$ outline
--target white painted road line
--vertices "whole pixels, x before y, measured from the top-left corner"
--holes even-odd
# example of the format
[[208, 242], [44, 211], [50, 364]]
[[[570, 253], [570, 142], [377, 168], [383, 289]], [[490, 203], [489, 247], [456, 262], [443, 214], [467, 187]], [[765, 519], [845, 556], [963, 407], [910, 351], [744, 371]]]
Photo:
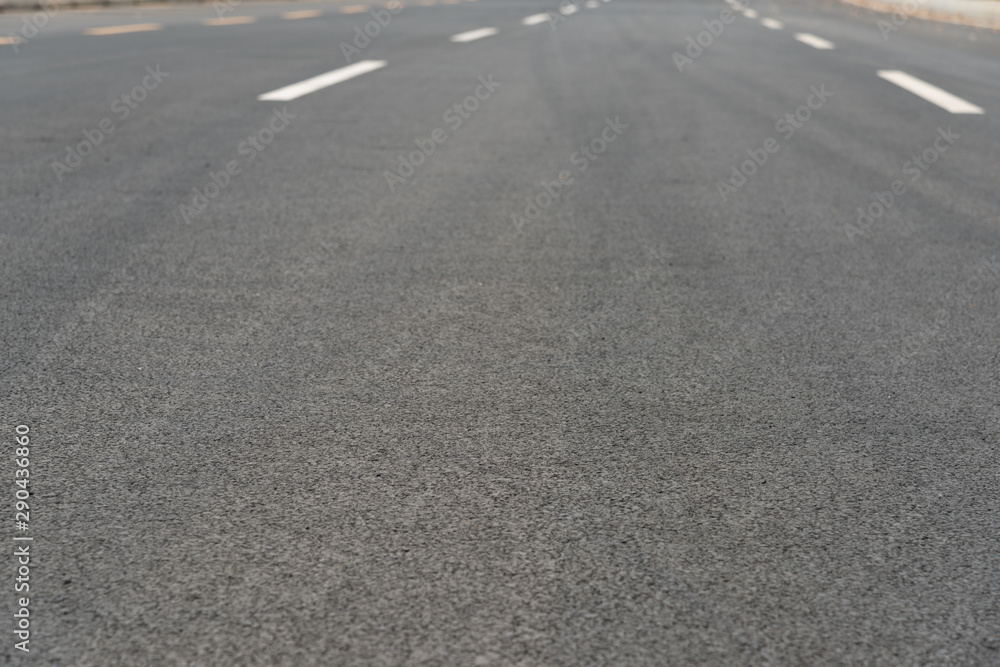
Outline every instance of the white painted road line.
[[764, 18], [759, 21], [765, 27], [774, 30], [779, 30], [783, 29], [784, 25], [783, 23], [777, 20], [769, 18]]
[[266, 101], [290, 101], [324, 88], [340, 83], [368, 72], [382, 68], [386, 65], [386, 61], [365, 60], [270, 92], [259, 96], [257, 100]]
[[560, 7], [559, 11], [564, 15], [571, 15], [580, 10], [576, 5], [572, 4], [567, 4], [567, 5]]
[[954, 114], [984, 114], [984, 109], [922, 80], [912, 76], [902, 71], [894, 70], [878, 70], [878, 76]]
[[239, 25], [253, 23], [257, 21], [257, 17], [251, 16], [235, 16], [233, 17], [223, 17], [206, 19], [202, 21], [202, 25], [214, 26]]
[[20, 43], [24, 40], [16, 36], [8, 36], [6, 37], [0, 37], [0, 44], [6, 44], [11, 45]]
[[522, 24], [527, 26], [534, 25], [547, 21], [549, 17], [547, 13], [537, 14], [526, 17], [521, 21]]
[[591, 9], [599, 7], [600, 2], [599, 4], [598, 0], [587, 0], [586, 4], [585, 2], [585, 7]]
[[90, 35], [105, 35], [120, 34], [136, 32], [153, 31], [161, 30], [164, 25], [157, 23], [146, 23], [142, 24], [136, 24], [117, 26], [93, 28], [85, 30], [83, 34]]
[[368, 11], [368, 5], [348, 5], [340, 8], [340, 13], [350, 14], [357, 13], [362, 13]]
[[750, 9], [746, 9], [742, 12], [745, 17], [752, 19], [757, 19], [759, 15], [755, 10]]
[[835, 46], [832, 42], [808, 33], [796, 33], [795, 39], [816, 49], [825, 50], [831, 50], [835, 48]]
[[299, 10], [297, 11], [284, 12], [281, 16], [283, 19], [292, 20], [310, 18], [318, 17], [323, 13], [319, 10]]
[[457, 34], [450, 37], [450, 41], [461, 43], [469, 42], [498, 34], [498, 28], [488, 27]]

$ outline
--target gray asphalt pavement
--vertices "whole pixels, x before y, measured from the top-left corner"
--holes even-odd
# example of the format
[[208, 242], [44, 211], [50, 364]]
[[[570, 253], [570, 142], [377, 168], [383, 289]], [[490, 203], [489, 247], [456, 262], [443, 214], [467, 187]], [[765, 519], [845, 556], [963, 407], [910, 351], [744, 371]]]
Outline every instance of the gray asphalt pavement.
[[[30, 36], [21, 14], [0, 15], [0, 271], [0, 423], [10, 551], [30, 543], [30, 594], [15, 593], [16, 556], [5, 560], [3, 662], [31, 665], [1000, 665], [1000, 502], [998, 476], [1000, 325], [1000, 34], [909, 19], [883, 37], [881, 15], [812, 0], [762, 0], [745, 13], [720, 2], [616, 0], [568, 9], [540, 0], [408, 3], [359, 39], [381, 5], [278, 2], [57, 12]], [[16, 426], [30, 428], [30, 521], [15, 524]], [[346, 54], [373, 69], [283, 102], [259, 97], [350, 65]], [[30, 653], [15, 632], [21, 594], [30, 598]], [[485, 27], [497, 32], [468, 42], [449, 38]]]

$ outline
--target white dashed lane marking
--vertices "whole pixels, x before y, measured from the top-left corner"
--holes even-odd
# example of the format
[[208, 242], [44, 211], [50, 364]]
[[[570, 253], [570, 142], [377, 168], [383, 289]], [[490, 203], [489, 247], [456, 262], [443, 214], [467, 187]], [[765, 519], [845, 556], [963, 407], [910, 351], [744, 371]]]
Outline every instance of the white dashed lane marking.
[[796, 33], [795, 39], [816, 49], [823, 50], [831, 50], [835, 48], [835, 46], [832, 42], [808, 33]]
[[920, 79], [901, 71], [895, 70], [878, 70], [878, 76], [954, 114], [984, 114], [984, 109]]
[[769, 18], [764, 18], [759, 21], [763, 26], [773, 30], [779, 30], [783, 29], [784, 25], [783, 23], [777, 20]]
[[381, 68], [387, 65], [386, 61], [366, 60], [281, 88], [259, 96], [257, 100], [268, 101], [290, 101], [316, 91], [342, 82], [361, 75]]
[[535, 25], [544, 22], [548, 20], [548, 16], [547, 12], [542, 14], [537, 14], [526, 17], [520, 22], [524, 25]]
[[460, 43], [464, 43], [473, 41], [498, 34], [498, 28], [487, 27], [453, 35], [450, 37], [450, 41]]

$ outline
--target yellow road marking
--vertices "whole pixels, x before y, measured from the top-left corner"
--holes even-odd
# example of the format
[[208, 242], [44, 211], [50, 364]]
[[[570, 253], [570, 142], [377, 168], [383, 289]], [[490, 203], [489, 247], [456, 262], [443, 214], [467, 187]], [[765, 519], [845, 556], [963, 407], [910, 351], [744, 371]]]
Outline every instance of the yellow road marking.
[[85, 30], [83, 34], [90, 35], [107, 35], [149, 31], [154, 31], [161, 30], [164, 25], [157, 23], [145, 23], [143, 24], [136, 24], [116, 26], [93, 28]]
[[281, 15], [282, 18], [291, 20], [318, 17], [323, 13], [319, 10], [300, 10], [298, 11], [294, 11], [286, 12]]
[[202, 21], [202, 25], [217, 26], [232, 25], [247, 24], [256, 22], [257, 17], [251, 16], [235, 16], [233, 17], [227, 17], [208, 19]]

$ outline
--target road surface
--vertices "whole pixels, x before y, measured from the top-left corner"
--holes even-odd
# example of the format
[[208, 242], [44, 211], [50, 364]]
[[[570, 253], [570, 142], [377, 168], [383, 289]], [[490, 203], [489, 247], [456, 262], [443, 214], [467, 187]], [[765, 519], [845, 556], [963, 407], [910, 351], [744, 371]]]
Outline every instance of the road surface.
[[[747, 9], [716, 2], [623, 0], [560, 7], [540, 0], [481, 0], [402, 6], [263, 2], [56, 13], [33, 33], [18, 14], [0, 15], [0, 133], [0, 306], [3, 478], [9, 500], [8, 538], [30, 536], [30, 654], [15, 647], [14, 620], [4, 622], [4, 660], [29, 665], [1000, 665], [1000, 509], [998, 481], [1000, 35], [909, 19], [887, 31], [884, 16], [811, 0], [762, 2]], [[16, 426], [30, 429], [30, 523], [14, 524]], [[3, 603], [9, 615], [21, 608], [11, 555]]]

